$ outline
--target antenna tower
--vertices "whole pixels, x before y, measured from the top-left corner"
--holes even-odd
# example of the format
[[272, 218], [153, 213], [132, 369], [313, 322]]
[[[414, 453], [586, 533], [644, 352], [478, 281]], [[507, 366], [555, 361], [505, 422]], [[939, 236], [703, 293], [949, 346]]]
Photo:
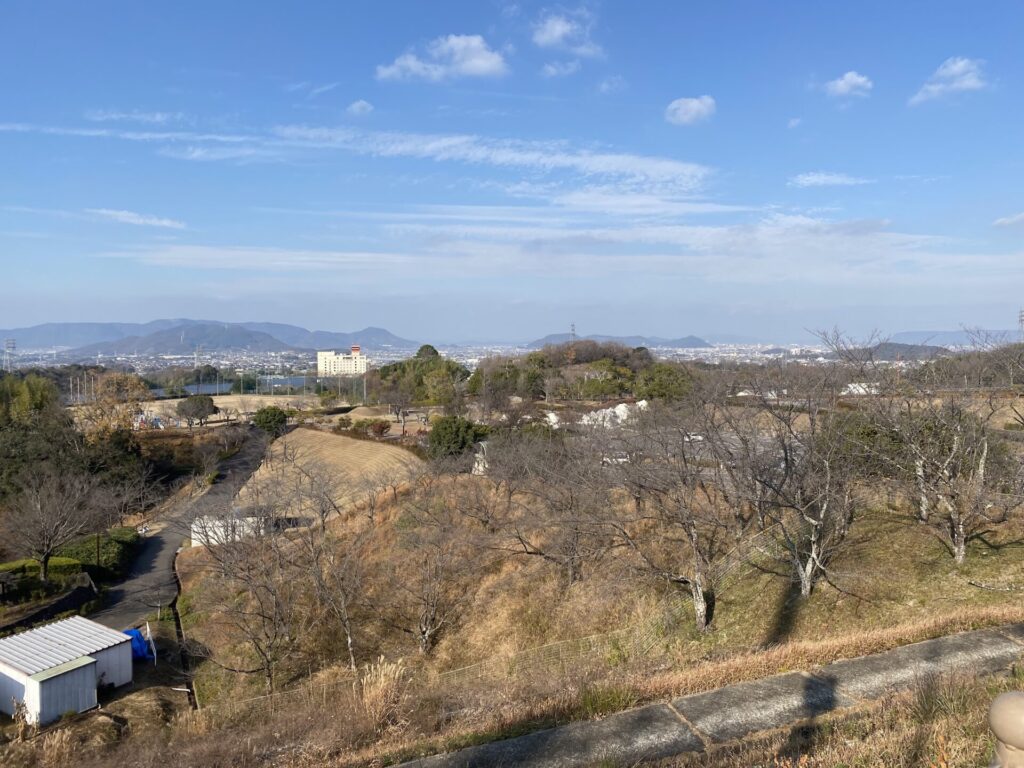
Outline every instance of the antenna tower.
[[14, 353], [16, 349], [16, 340], [12, 338], [4, 339], [3, 358], [3, 370], [9, 373], [12, 371]]
[[570, 323], [570, 342], [574, 342], [577, 340], [575, 323]]
[[1019, 341], [1024, 343], [1024, 309], [1021, 309], [1018, 314], [1019, 336]]

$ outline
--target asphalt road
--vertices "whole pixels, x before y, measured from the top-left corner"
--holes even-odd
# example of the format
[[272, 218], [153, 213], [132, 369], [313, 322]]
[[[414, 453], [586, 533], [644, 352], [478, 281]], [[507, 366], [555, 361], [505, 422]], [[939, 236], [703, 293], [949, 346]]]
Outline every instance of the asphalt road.
[[174, 562], [177, 551], [188, 534], [188, 524], [195, 516], [227, 506], [247, 479], [258, 467], [264, 455], [264, 441], [261, 432], [253, 428], [239, 452], [225, 460], [219, 466], [220, 477], [203, 495], [192, 499], [185, 497], [165, 510], [158, 519], [152, 521], [128, 578], [105, 592], [105, 606], [89, 617], [106, 626], [119, 630], [138, 626], [159, 607], [168, 605], [177, 594], [177, 584], [174, 573]]

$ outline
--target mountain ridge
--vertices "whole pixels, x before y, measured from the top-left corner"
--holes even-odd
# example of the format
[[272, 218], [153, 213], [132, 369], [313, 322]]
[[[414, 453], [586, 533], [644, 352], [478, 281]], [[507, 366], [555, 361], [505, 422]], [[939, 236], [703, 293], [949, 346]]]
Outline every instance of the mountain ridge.
[[[586, 340], [600, 342], [613, 342], [635, 347], [710, 348], [714, 346], [703, 339], [692, 335], [673, 339], [668, 339], [661, 337], [649, 337], [636, 335], [628, 336], [617, 336], [597, 334], [592, 334], [587, 336], [575, 337], [579, 340]], [[567, 333], [552, 334], [528, 343], [527, 346], [531, 348], [539, 348], [552, 344], [561, 344], [571, 341], [573, 337]]]
[[181, 354], [181, 338], [186, 335], [194, 345], [184, 353], [192, 353], [196, 344], [202, 344], [207, 351], [234, 349], [252, 349], [258, 351], [341, 349], [357, 344], [369, 349], [416, 349], [419, 343], [401, 338], [382, 328], [371, 326], [352, 332], [314, 331], [288, 324], [250, 321], [241, 323], [178, 318], [156, 320], [145, 323], [90, 322], [48, 323], [20, 328], [0, 329], [0, 337], [15, 339], [20, 350], [42, 350], [59, 349], [70, 355], [129, 354], [135, 349], [151, 350], [146, 354]]

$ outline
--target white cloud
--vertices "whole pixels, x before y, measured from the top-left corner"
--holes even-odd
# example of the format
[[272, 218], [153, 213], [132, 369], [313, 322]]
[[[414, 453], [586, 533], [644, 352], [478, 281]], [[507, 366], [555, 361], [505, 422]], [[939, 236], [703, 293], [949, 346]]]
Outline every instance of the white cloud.
[[546, 12], [534, 26], [532, 40], [540, 48], [567, 50], [578, 56], [595, 57], [603, 54], [602, 48], [591, 39], [591, 32], [594, 22], [593, 16], [583, 8], [571, 13], [554, 13]]
[[689, 194], [699, 189], [714, 171], [708, 166], [659, 156], [576, 148], [564, 141], [497, 139], [469, 134], [422, 134], [402, 132], [375, 132], [346, 127], [327, 127], [300, 125], [277, 126], [268, 133], [226, 134], [206, 134], [188, 131], [133, 131], [72, 128], [22, 123], [0, 123], [0, 133], [11, 132], [66, 137], [84, 137], [156, 144], [161, 153], [192, 160], [244, 159], [285, 160], [298, 154], [335, 150], [382, 157], [412, 157], [444, 162], [458, 162], [528, 170], [537, 173], [562, 173], [614, 182], [624, 191], [666, 194]]
[[311, 88], [309, 92], [309, 97], [313, 98], [336, 88], [341, 84], [337, 82], [333, 82]]
[[285, 90], [289, 92], [305, 92], [306, 98], [311, 99], [335, 89], [341, 84], [338, 82], [334, 82], [321, 84], [317, 84], [303, 81], [289, 84], [285, 86]]
[[796, 117], [788, 119], [787, 126], [790, 130], [798, 127], [802, 124], [802, 118]]
[[617, 92], [625, 89], [627, 84], [623, 77], [616, 75], [605, 78], [598, 84], [598, 91], [603, 94], [607, 94]]
[[367, 132], [344, 128], [326, 128], [295, 125], [278, 127], [274, 133], [290, 146], [313, 148], [331, 148], [384, 157], [416, 157], [441, 161], [452, 161], [503, 167], [516, 167], [551, 173], [562, 171], [584, 176], [613, 179], [633, 189], [660, 189], [678, 191], [695, 191], [712, 172], [707, 166], [656, 156], [572, 149], [563, 142], [528, 141], [490, 138], [466, 134], [422, 134], [395, 132]]
[[85, 209], [86, 213], [102, 218], [121, 223], [142, 226], [177, 229], [185, 229], [186, 225], [182, 222], [171, 219], [148, 215], [126, 210], [100, 209]]
[[994, 226], [1005, 227], [1020, 225], [1024, 224], [1024, 212], [996, 219], [993, 223]]
[[545, 64], [541, 71], [545, 77], [561, 77], [571, 75], [576, 73], [582, 68], [579, 59], [565, 62], [550, 62]]
[[437, 38], [427, 45], [425, 58], [411, 51], [399, 56], [390, 65], [379, 65], [376, 70], [376, 79], [389, 80], [422, 79], [434, 82], [461, 77], [497, 77], [507, 73], [508, 67], [501, 53], [491, 49], [481, 35], [456, 35], [455, 34]]
[[690, 125], [709, 118], [716, 112], [716, 102], [710, 95], [703, 95], [695, 98], [679, 98], [670, 103], [665, 111], [665, 119], [669, 122], [676, 125]]
[[982, 70], [984, 63], [981, 59], [970, 59], [963, 57], [951, 57], [942, 63], [929, 79], [909, 101], [911, 106], [957, 93], [981, 90], [989, 86]]
[[358, 116], [363, 116], [369, 114], [374, 110], [374, 106], [369, 102], [360, 98], [347, 106], [346, 111], [349, 115]]
[[854, 186], [874, 183], [875, 180], [851, 176], [843, 173], [817, 171], [798, 174], [789, 180], [788, 185], [803, 188], [833, 186]]
[[185, 115], [180, 112], [141, 111], [137, 110], [122, 111], [110, 110], [90, 110], [85, 113], [85, 119], [95, 122], [134, 122], [150, 124], [163, 124], [174, 121], [181, 121], [185, 119]]
[[851, 70], [834, 80], [827, 82], [824, 87], [827, 94], [837, 98], [860, 97], [867, 97], [873, 88], [873, 82], [867, 77], [855, 71]]

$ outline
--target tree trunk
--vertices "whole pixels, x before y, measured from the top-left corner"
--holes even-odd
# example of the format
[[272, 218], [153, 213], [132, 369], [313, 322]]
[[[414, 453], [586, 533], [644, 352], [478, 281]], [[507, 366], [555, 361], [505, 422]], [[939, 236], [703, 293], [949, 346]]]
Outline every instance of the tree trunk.
[[690, 584], [695, 613], [695, 625], [698, 633], [705, 633], [709, 631], [714, 615], [715, 597], [713, 592], [704, 588], [701, 578], [694, 578]]
[[922, 523], [927, 523], [929, 518], [929, 502], [926, 488], [924, 470], [924, 464], [923, 460], [919, 459], [915, 463], [915, 477], [919, 495], [918, 512], [918, 521]]
[[40, 581], [44, 584], [48, 583], [49, 564], [51, 555], [49, 554], [45, 554], [39, 559], [40, 567]]
[[350, 669], [354, 672], [357, 668], [354, 653], [354, 641], [351, 628], [347, 621], [345, 624], [345, 629], [347, 648], [349, 657]]

